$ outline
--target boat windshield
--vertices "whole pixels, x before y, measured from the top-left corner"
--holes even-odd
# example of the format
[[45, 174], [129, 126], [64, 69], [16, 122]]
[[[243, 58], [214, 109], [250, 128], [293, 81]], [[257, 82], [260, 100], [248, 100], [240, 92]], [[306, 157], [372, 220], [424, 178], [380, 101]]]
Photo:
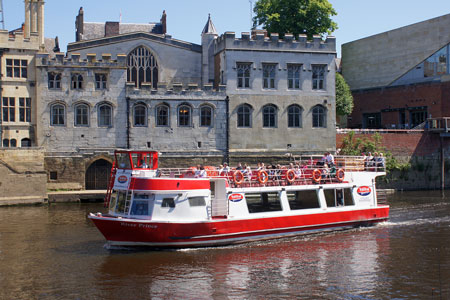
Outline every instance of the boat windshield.
[[117, 168], [122, 169], [151, 169], [153, 170], [158, 168], [158, 153], [153, 151], [116, 151], [115, 154], [116, 158]]

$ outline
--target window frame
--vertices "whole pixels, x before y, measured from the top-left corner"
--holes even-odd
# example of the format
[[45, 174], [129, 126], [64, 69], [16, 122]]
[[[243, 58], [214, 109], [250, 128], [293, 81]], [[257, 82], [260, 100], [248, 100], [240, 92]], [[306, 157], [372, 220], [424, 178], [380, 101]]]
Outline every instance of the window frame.
[[61, 89], [61, 80], [62, 76], [61, 73], [57, 72], [48, 72], [48, 89], [52, 89], [57, 90]]
[[[148, 114], [147, 107], [146, 105], [142, 103], [139, 103], [133, 106], [133, 126], [136, 127], [147, 127], [148, 121]], [[144, 113], [143, 116], [139, 115], [139, 118], [143, 117], [143, 124], [139, 123], [137, 123], [136, 110], [139, 108], [143, 108], [144, 109]]]
[[[202, 105], [199, 110], [199, 126], [202, 127], [212, 127], [213, 124], [214, 110], [210, 105], [208, 105], [204, 104], [206, 105]], [[204, 113], [205, 110], [209, 110], [209, 116], [206, 115]], [[209, 125], [208, 123], [209, 121]]]
[[23, 97], [19, 97], [19, 122], [27, 122], [27, 123], [31, 122], [31, 98]]
[[236, 83], [237, 88], [242, 89], [250, 89], [251, 87], [251, 83], [250, 81], [251, 77], [251, 73], [252, 63], [250, 62], [237, 62], [236, 65], [236, 74], [237, 78]]
[[16, 115], [16, 110], [15, 108], [16, 104], [15, 97], [2, 97], [2, 121], [5, 122], [16, 122], [15, 113]]
[[88, 104], [84, 103], [79, 103], [74, 106], [74, 126], [77, 127], [89, 127], [90, 125], [90, 108]]
[[[190, 105], [186, 104], [182, 104], [178, 107], [177, 111], [178, 121], [178, 127], [191, 127], [192, 125], [192, 108]], [[187, 116], [186, 118], [186, 114], [180, 114], [182, 108], [187, 108]], [[184, 123], [186, 122], [184, 120], [182, 125], [182, 118], [185, 119], [187, 118], [188, 124]]]
[[13, 78], [22, 78], [26, 79], [28, 76], [27, 67], [28, 69], [28, 60], [26, 59], [20, 59], [6, 58], [6, 64], [5, 62], [6, 68], [6, 77]]
[[[300, 106], [296, 104], [291, 104], [293, 105], [288, 106], [287, 112], [288, 118], [288, 128], [302, 128], [302, 116], [303, 110]], [[291, 111], [294, 109], [298, 109], [298, 111]], [[298, 126], [297, 124], [298, 122]]]
[[262, 64], [263, 82], [263, 86], [262, 84], [263, 89], [273, 90], [276, 89], [276, 70], [277, 64], [275, 63], [264, 63]]
[[300, 90], [302, 89], [301, 82], [301, 76], [302, 64], [288, 64], [287, 67], [288, 76], [287, 80], [288, 86], [287, 85], [288, 90]]
[[72, 73], [71, 76], [71, 89], [74, 90], [82, 90], [83, 88], [83, 83], [84, 79], [82, 74], [80, 73]]
[[[60, 103], [54, 103], [56, 104], [52, 104], [50, 108], [50, 126], [65, 126], [66, 124], [66, 106]], [[54, 109], [57, 107], [61, 107], [62, 109], [62, 118], [63, 124], [57, 123], [55, 123], [55, 117], [58, 117], [58, 121], [59, 119], [60, 121], [61, 115], [59, 110], [57, 115], [55, 115]]]
[[[312, 108], [312, 128], [327, 128], [327, 109], [320, 105], [317, 105]], [[320, 110], [322, 111], [317, 111]]]
[[322, 90], [326, 90], [325, 81], [325, 77], [326, 65], [320, 64], [316, 65], [312, 65], [312, 90], [318, 90], [318, 91]]
[[[156, 106], [155, 111], [155, 123], [156, 127], [169, 127], [170, 125], [170, 107], [166, 104], [160, 104]], [[166, 111], [166, 115], [162, 115], [161, 112], [165, 110]], [[161, 122], [162, 117], [163, 118], [165, 119], [165, 122]]]
[[108, 77], [106, 73], [96, 73], [94, 74], [95, 84], [95, 89], [98, 90], [106, 90], [107, 88]]
[[277, 120], [278, 110], [276, 106], [272, 104], [268, 104], [264, 106], [263, 106], [262, 110], [263, 124], [263, 128], [277, 128]]
[[[246, 104], [242, 104], [237, 107], [236, 113], [237, 115], [237, 128], [252, 128], [252, 108], [250, 105]], [[245, 110], [243, 109], [248, 109], [248, 111], [242, 111], [240, 110]]]
[[[98, 127], [104, 127], [108, 128], [113, 127], [113, 106], [107, 103], [103, 103], [99, 105], [97, 109], [97, 121]], [[102, 120], [106, 120], [105, 116], [102, 116], [102, 109], [104, 108], [108, 108], [109, 110], [109, 118], [107, 115], [108, 120], [107, 124], [102, 122]]]

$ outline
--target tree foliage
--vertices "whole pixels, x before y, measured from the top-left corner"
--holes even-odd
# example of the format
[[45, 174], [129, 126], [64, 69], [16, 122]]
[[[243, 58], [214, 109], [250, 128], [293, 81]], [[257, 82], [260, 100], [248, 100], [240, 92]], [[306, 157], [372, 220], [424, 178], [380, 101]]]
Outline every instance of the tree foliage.
[[331, 4], [326, 0], [257, 0], [253, 9], [255, 14], [253, 21], [253, 25], [255, 28], [260, 25], [270, 33], [279, 33], [281, 37], [286, 33], [291, 33], [297, 36], [300, 34], [306, 34], [311, 39], [313, 35], [317, 34], [322, 35], [326, 33], [330, 34], [338, 28], [336, 23], [332, 21], [331, 16], [337, 15]]
[[353, 97], [351, 93], [350, 89], [344, 78], [341, 74], [336, 72], [335, 87], [336, 85], [336, 113], [339, 115], [350, 115], [353, 109]]

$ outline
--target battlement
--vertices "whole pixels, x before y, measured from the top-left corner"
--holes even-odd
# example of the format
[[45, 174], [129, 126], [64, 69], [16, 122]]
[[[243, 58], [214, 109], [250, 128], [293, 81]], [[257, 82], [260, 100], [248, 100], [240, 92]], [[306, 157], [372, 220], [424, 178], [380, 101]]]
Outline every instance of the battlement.
[[98, 67], [121, 68], [126, 68], [126, 54], [118, 54], [116, 60], [111, 60], [111, 54], [107, 53], [102, 54], [100, 58], [95, 54], [87, 54], [85, 59], [80, 59], [80, 53], [73, 53], [69, 56], [67, 56], [63, 53], [55, 53], [55, 57], [53, 58], [47, 53], [38, 53], [36, 56], [36, 66], [47, 66], [70, 67]]
[[30, 37], [25, 37], [23, 31], [15, 31], [13, 34], [6, 30], [0, 30], [0, 43], [2, 48], [18, 49], [29, 50], [39, 50], [39, 35], [34, 32], [30, 34]]
[[181, 83], [173, 83], [169, 85], [167, 83], [161, 82], [158, 83], [158, 88], [154, 89], [150, 84], [143, 84], [139, 89], [135, 87], [134, 82], [126, 82], [126, 91], [128, 96], [133, 96], [151, 95], [169, 97], [169, 99], [171, 95], [175, 96], [196, 97], [209, 95], [222, 97], [226, 96], [226, 85], [221, 85], [216, 89], [214, 89], [212, 84], [206, 84], [202, 86], [193, 83], [185, 85]]
[[270, 37], [266, 37], [264, 33], [258, 32], [251, 36], [249, 32], [242, 32], [240, 38], [237, 39], [234, 32], [226, 32], [218, 38], [215, 43], [215, 54], [224, 50], [244, 50], [284, 51], [315, 52], [333, 53], [336, 52], [336, 38], [333, 36], [328, 36], [324, 41], [320, 35], [315, 35], [312, 40], [308, 40], [306, 35], [300, 35], [296, 40], [292, 34], [285, 34], [284, 38], [280, 39], [278, 33], [272, 33]]

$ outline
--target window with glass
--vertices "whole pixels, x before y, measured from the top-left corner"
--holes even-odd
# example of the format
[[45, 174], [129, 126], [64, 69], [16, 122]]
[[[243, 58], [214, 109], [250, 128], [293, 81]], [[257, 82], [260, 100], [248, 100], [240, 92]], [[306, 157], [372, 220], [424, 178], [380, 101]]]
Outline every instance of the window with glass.
[[158, 80], [158, 65], [156, 59], [150, 51], [146, 48], [141, 46], [135, 49], [128, 55], [127, 60], [127, 82], [134, 82], [136, 87], [140, 87], [144, 83], [150, 83], [153, 88], [156, 89]]
[[315, 90], [322, 90], [324, 89], [324, 85], [325, 65], [313, 65], [312, 68], [312, 89]]
[[17, 140], [15, 139], [11, 139], [10, 142], [10, 147], [17, 147]]
[[98, 126], [101, 127], [112, 127], [112, 107], [108, 104], [103, 104], [98, 107]]
[[148, 216], [149, 214], [149, 204], [148, 200], [134, 200], [132, 205], [130, 213], [131, 215], [140, 216]]
[[245, 193], [246, 202], [247, 204], [249, 213], [271, 212], [272, 211], [280, 211], [282, 210], [279, 193], [277, 192], [264, 192], [262, 193]]
[[168, 106], [164, 104], [156, 107], [156, 126], [169, 126], [169, 113], [170, 111]]
[[2, 146], [6, 148], [9, 147], [9, 139], [3, 139], [2, 144]]
[[31, 98], [19, 98], [19, 121], [22, 122], [31, 122]]
[[418, 109], [410, 112], [410, 128], [413, 128], [421, 124], [426, 121], [427, 117], [427, 111], [423, 109]]
[[288, 66], [288, 89], [300, 89], [300, 77], [302, 65], [290, 64]]
[[175, 203], [174, 198], [163, 198], [162, 202], [161, 207], [171, 208], [175, 208]]
[[298, 128], [302, 127], [302, 110], [300, 106], [296, 105], [292, 105], [288, 107], [288, 127], [293, 128]]
[[61, 89], [61, 75], [60, 73], [50, 72], [48, 74], [48, 88], [51, 89]]
[[27, 70], [28, 62], [27, 60], [15, 59], [6, 59], [6, 75], [7, 77], [18, 78], [27, 78]]
[[377, 112], [379, 113], [364, 113], [363, 116], [363, 128], [374, 129], [381, 128], [381, 113]]
[[424, 61], [424, 77], [433, 77], [442, 75], [447, 74], [447, 63], [448, 59], [447, 46], [435, 53]]
[[75, 106], [75, 112], [74, 125], [77, 126], [89, 126], [89, 109], [88, 105], [84, 104], [79, 104]]
[[268, 89], [275, 89], [276, 66], [276, 64], [264, 64], [262, 65], [263, 69], [263, 88]]
[[65, 106], [61, 104], [55, 104], [51, 106], [51, 125], [54, 126], [61, 126], [65, 125]]
[[71, 79], [71, 88], [74, 89], [82, 89], [83, 87], [83, 76], [81, 74], [75, 73], [77, 74], [72, 74]]
[[3, 97], [2, 102], [2, 110], [3, 122], [15, 122], [15, 98], [13, 97]]
[[191, 207], [202, 206], [206, 206], [206, 204], [205, 197], [189, 197], [188, 200], [189, 204]]
[[319, 199], [315, 190], [305, 190], [301, 191], [287, 191], [286, 194], [289, 204], [291, 210], [308, 209], [320, 208], [320, 204]]
[[95, 86], [97, 90], [102, 90], [107, 88], [107, 75], [105, 74], [100, 73], [96, 73], [95, 76]]
[[326, 128], [326, 112], [324, 107], [317, 105], [319, 106], [315, 106], [312, 111], [312, 127], [315, 128]]
[[191, 107], [187, 105], [181, 105], [178, 109], [178, 125], [183, 127], [192, 125], [191, 124]]
[[251, 67], [252, 63], [237, 63], [237, 87], [240, 88], [250, 88], [250, 81]]
[[138, 127], [141, 126], [146, 126], [147, 124], [147, 110], [146, 106], [142, 104], [137, 104], [139, 105], [134, 106], [133, 115], [134, 122], [134, 126]]
[[263, 107], [263, 127], [268, 128], [273, 128], [277, 127], [277, 108], [273, 105], [267, 105]]
[[239, 106], [237, 110], [237, 127], [251, 127], [251, 108], [249, 105], [245, 104], [240, 106]]
[[210, 127], [212, 124], [213, 111], [212, 107], [205, 105], [200, 108], [200, 126], [206, 127]]
[[23, 138], [21, 141], [21, 147], [31, 147], [31, 140], [28, 138]]

